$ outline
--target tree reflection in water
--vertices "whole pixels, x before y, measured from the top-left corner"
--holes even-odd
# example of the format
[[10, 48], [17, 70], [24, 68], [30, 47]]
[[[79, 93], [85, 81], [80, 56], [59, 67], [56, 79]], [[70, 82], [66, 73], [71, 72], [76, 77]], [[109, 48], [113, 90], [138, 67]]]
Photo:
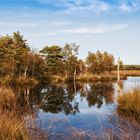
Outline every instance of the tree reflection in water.
[[102, 105], [104, 100], [106, 104], [110, 104], [113, 103], [113, 91], [114, 93], [113, 87], [111, 83], [98, 83], [96, 84], [90, 84], [90, 90], [88, 90], [88, 93], [86, 98], [88, 103], [89, 107], [96, 105], [97, 105], [97, 108], [100, 108]]
[[[46, 112], [56, 113], [63, 112], [67, 115], [70, 114], [75, 114], [79, 112], [80, 112], [79, 106], [79, 102], [83, 100], [84, 99], [86, 99], [87, 102], [89, 107], [97, 105], [97, 108], [101, 108], [102, 104], [104, 103], [108, 104], [112, 104], [114, 99], [113, 100], [114, 95], [114, 91], [112, 83], [87, 83], [89, 84], [81, 83], [76, 83], [76, 85], [75, 85], [72, 83], [68, 83], [64, 85], [49, 85], [44, 88], [41, 93], [41, 96], [42, 98], [39, 105], [41, 109]], [[80, 99], [80, 100], [77, 101], [77, 95]]]

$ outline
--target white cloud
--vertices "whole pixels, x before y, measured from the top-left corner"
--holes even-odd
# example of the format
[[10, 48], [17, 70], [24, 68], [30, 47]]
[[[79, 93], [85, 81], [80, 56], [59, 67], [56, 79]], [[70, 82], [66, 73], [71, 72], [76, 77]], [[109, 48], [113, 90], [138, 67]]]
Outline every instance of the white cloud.
[[52, 5], [57, 7], [58, 6], [68, 6], [69, 4], [69, 0], [34, 0], [40, 3], [45, 4]]
[[81, 11], [86, 12], [90, 12], [88, 11], [96, 13], [106, 12], [110, 10], [111, 9], [110, 5], [107, 4], [107, 3], [100, 1], [94, 1], [86, 5], [79, 4], [79, 5], [70, 6], [67, 10], [67, 12], [72, 13], [70, 12], [75, 12], [79, 11], [80, 12]]
[[66, 13], [81, 12], [90, 12], [99, 13], [111, 11], [118, 11], [118, 9], [122, 12], [131, 12], [136, 11], [140, 9], [140, 0], [120, 0], [112, 2], [107, 2], [104, 0], [35, 0], [39, 2], [39, 3], [46, 4], [50, 5], [54, 7], [58, 7], [62, 10], [60, 11], [65, 11]]
[[36, 34], [27, 35], [34, 38], [41, 38], [44, 37], [42, 38], [49, 36], [55, 36], [57, 34], [54, 32], [47, 32], [49, 33]]
[[4, 26], [5, 24], [2, 22], [0, 22], [0, 27]]
[[132, 11], [132, 7], [127, 4], [128, 3], [123, 3], [122, 5], [121, 3], [120, 10], [123, 12], [128, 12]]
[[26, 22], [0, 22], [0, 27], [36, 27], [37, 25], [38, 24]]
[[38, 1], [40, 3], [47, 4], [52, 6], [61, 8], [61, 10], [65, 11], [71, 13], [69, 12], [85, 11], [92, 11], [96, 13], [105, 12], [109, 10], [111, 8], [109, 4], [108, 4], [102, 0], [35, 0]]
[[119, 7], [119, 9], [123, 12], [131, 12], [136, 11], [140, 9], [140, 0], [132, 0], [130, 1], [126, 0], [124, 1], [123, 1]]
[[51, 23], [52, 25], [57, 27], [62, 26], [69, 25], [71, 23], [67, 22], [64, 22], [56, 21]]
[[102, 26], [90, 27], [86, 27], [71, 29], [66, 29], [61, 32], [68, 33], [75, 33], [82, 34], [87, 33], [98, 34], [112, 32], [117, 31], [123, 29], [127, 27], [127, 24], [118, 24], [114, 25], [106, 25]]

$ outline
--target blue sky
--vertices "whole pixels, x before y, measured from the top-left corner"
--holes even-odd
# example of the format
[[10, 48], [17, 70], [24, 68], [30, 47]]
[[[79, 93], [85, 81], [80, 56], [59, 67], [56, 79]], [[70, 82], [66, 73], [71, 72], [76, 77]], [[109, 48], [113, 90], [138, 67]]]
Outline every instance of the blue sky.
[[115, 55], [115, 58], [121, 57], [125, 64], [140, 64], [140, 4], [140, 0], [0, 0], [0, 35], [11, 34], [15, 31], [20, 31], [28, 41], [30, 46], [38, 50], [47, 45], [57, 44], [62, 46], [66, 43], [72, 43], [74, 42], [78, 45], [80, 45], [79, 56], [81, 58], [85, 58], [89, 50], [94, 52], [98, 50], [103, 51], [107, 51]]

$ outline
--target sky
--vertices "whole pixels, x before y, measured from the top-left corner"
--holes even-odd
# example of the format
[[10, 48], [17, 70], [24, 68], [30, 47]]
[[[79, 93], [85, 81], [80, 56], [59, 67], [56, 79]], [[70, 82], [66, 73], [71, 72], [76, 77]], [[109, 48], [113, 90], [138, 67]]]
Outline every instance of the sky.
[[117, 61], [118, 56], [123, 60], [124, 64], [140, 64], [140, 0], [0, 0], [0, 37], [7, 34], [12, 35], [13, 32], [20, 31], [23, 36], [28, 40], [30, 47], [36, 50], [39, 50], [46, 46], [57, 45], [63, 46], [67, 43], [75, 43], [80, 46], [79, 53], [79, 58], [85, 59], [89, 51], [94, 52], [98, 50], [102, 51], [106, 51], [114, 55]]

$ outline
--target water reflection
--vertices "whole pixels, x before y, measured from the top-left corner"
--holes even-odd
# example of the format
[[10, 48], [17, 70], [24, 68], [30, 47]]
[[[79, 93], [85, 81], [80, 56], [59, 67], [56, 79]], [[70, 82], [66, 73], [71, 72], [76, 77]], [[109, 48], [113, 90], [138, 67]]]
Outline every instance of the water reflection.
[[[112, 83], [76, 83], [75, 85], [72, 83], [68, 83], [64, 85], [49, 85], [44, 88], [43, 89], [41, 94], [42, 98], [39, 105], [41, 109], [46, 112], [56, 113], [63, 112], [67, 115], [68, 114], [75, 114], [79, 112], [80, 112], [79, 105], [80, 102], [82, 102], [82, 100], [86, 100], [88, 104], [89, 107], [97, 105], [97, 108], [101, 108], [103, 104], [103, 103], [108, 104], [112, 104], [114, 100], [114, 91]], [[77, 99], [78, 97], [78, 101]]]
[[[134, 77], [130, 79], [123, 81], [120, 83], [115, 82], [111, 83], [73, 83], [62, 84], [52, 85], [44, 85], [36, 89], [33, 89], [32, 93], [29, 98], [31, 103], [30, 104], [36, 111], [34, 110], [39, 117], [34, 119], [37, 127], [47, 131], [52, 139], [58, 139], [58, 136], [63, 135], [69, 136], [74, 129], [77, 132], [82, 129], [82, 134], [84, 133], [88, 135], [89, 133], [93, 134], [95, 132], [100, 135], [103, 131], [107, 129], [114, 130], [115, 134], [118, 135], [117, 130], [124, 133], [124, 128], [129, 127], [126, 125], [120, 130], [120, 122], [118, 114], [116, 114], [117, 100], [118, 95], [124, 92], [129, 90], [133, 87], [136, 86]], [[138, 85], [140, 82], [140, 77], [139, 79]], [[53, 137], [55, 133], [55, 138]], [[127, 135], [127, 130], [126, 133]]]
[[113, 85], [110, 83], [98, 83], [96, 84], [90, 84], [90, 90], [87, 91], [87, 97], [86, 97], [89, 107], [92, 106], [96, 105], [97, 103], [97, 107], [100, 108], [101, 108], [101, 107], [103, 103], [104, 100], [106, 104], [110, 104], [113, 103], [114, 99], [112, 98], [114, 97], [113, 94], [114, 90], [113, 89]]
[[41, 107], [44, 111], [54, 113], [62, 112], [62, 110], [66, 114], [72, 113], [79, 112], [78, 105], [79, 104], [75, 102], [74, 106], [73, 104], [72, 106], [72, 101], [74, 100], [74, 96], [75, 96], [73, 91], [72, 90], [74, 89], [67, 87], [69, 88], [69, 90], [66, 89], [68, 88], [64, 86], [52, 85], [50, 85], [43, 90], [46, 92], [43, 92], [43, 98], [41, 102]]

